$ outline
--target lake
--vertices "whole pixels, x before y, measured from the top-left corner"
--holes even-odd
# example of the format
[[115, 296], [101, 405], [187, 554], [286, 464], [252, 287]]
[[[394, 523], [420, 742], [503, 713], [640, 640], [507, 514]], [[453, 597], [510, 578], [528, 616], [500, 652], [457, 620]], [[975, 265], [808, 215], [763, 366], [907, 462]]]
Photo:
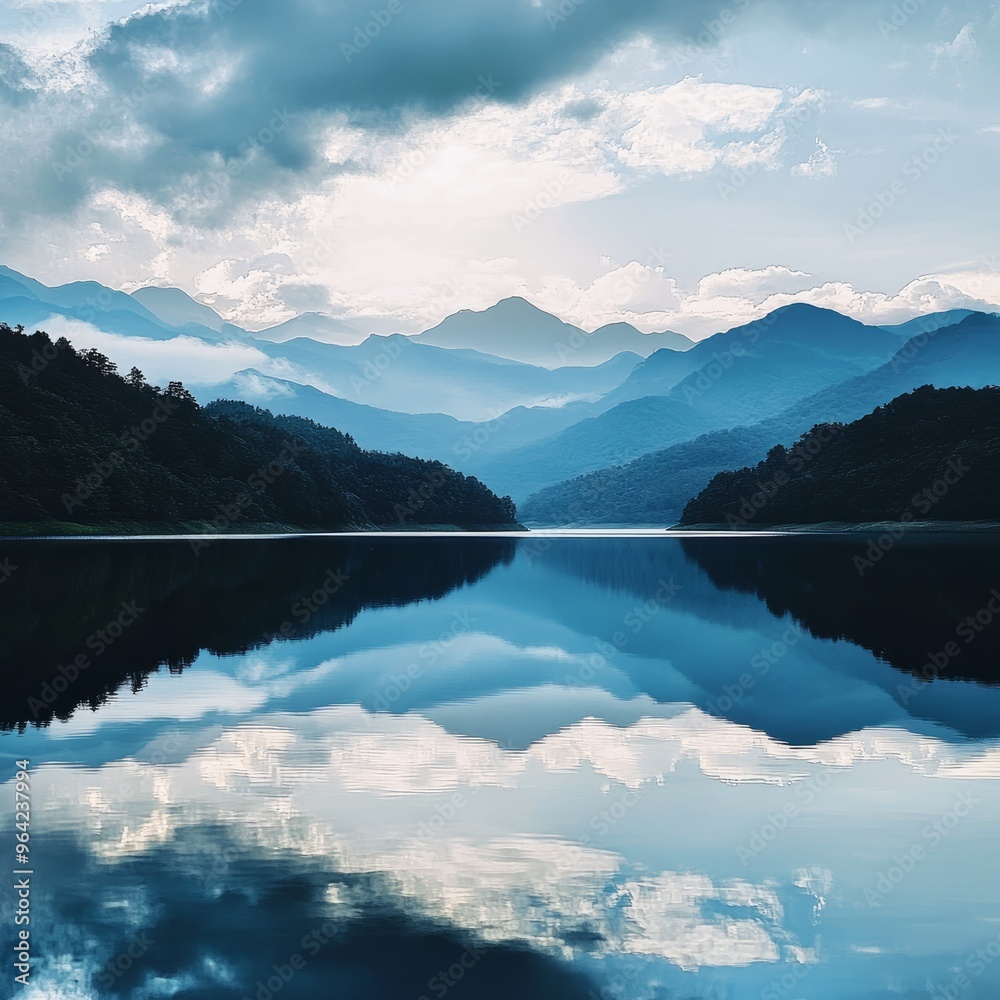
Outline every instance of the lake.
[[[550, 998], [751, 1000], [994, 998], [1000, 993], [1000, 542], [966, 535], [848, 536], [678, 536], [653, 534], [0, 542], [0, 651], [6, 688], [1, 711], [2, 843], [11, 870], [3, 928], [3, 996], [95, 998]], [[27, 988], [13, 982], [19, 954], [30, 968]]]

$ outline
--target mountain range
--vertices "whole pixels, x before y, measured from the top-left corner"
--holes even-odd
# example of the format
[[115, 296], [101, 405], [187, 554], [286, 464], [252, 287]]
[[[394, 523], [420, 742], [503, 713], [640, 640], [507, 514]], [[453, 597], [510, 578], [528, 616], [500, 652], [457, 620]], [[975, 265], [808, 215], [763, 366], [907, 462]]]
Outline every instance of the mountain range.
[[518, 506], [522, 517], [534, 523], [572, 523], [583, 519], [588, 523], [670, 523], [677, 520], [688, 501], [706, 487], [717, 472], [752, 465], [775, 443], [792, 441], [818, 423], [850, 423], [893, 399], [927, 384], [940, 388], [959, 386], [980, 388], [1000, 382], [1000, 316], [972, 312], [953, 325], [937, 327], [906, 342], [886, 364], [809, 396], [767, 419], [720, 430], [663, 450], [653, 451], [634, 461], [607, 468], [539, 491]]
[[658, 350], [686, 351], [695, 345], [689, 338], [673, 332], [644, 334], [630, 324], [622, 322], [606, 325], [589, 332], [560, 320], [519, 297], [511, 297], [484, 311], [461, 310], [431, 329], [414, 337], [416, 341], [446, 348], [472, 348], [509, 359], [550, 368], [572, 365], [596, 365], [622, 352], [630, 352], [646, 357]]
[[462, 310], [421, 335], [369, 335], [334, 317], [308, 313], [258, 333], [237, 327], [179, 289], [149, 287], [127, 294], [87, 281], [52, 287], [0, 266], [0, 321], [35, 328], [59, 318], [80, 320], [120, 338], [123, 358], [134, 338], [168, 344], [180, 337], [191, 338], [213, 349], [239, 348], [256, 361], [222, 378], [187, 378], [189, 389], [202, 404], [231, 399], [266, 408], [278, 416], [308, 418], [349, 435], [371, 452], [401, 452], [449, 465], [517, 501], [520, 519], [530, 524], [671, 523], [719, 471], [753, 465], [774, 443], [792, 441], [819, 422], [850, 422], [919, 385], [980, 387], [998, 381], [1000, 348], [996, 315], [958, 310], [921, 316], [893, 327], [864, 324], [831, 310], [797, 303], [694, 344], [676, 333], [645, 334], [622, 322], [587, 333], [516, 297], [481, 312]]

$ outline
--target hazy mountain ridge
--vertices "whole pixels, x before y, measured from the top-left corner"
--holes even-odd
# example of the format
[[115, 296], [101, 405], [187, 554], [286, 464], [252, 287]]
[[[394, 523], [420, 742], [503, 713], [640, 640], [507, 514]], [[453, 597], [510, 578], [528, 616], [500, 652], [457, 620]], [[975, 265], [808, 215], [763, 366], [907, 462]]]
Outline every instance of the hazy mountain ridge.
[[899, 339], [877, 327], [869, 327], [833, 312], [806, 305], [790, 305], [759, 321], [709, 338], [683, 354], [659, 351], [633, 370], [630, 376], [596, 405], [604, 412], [553, 437], [500, 456], [483, 455], [475, 470], [522, 502], [529, 498], [526, 516], [537, 517], [532, 493], [598, 469], [603, 458], [615, 466], [703, 434], [753, 424], [786, 411], [791, 405], [887, 361], [899, 348]]
[[1000, 319], [990, 314], [972, 313], [959, 323], [917, 335], [902, 346], [888, 363], [816, 394], [763, 421], [714, 432], [623, 464], [550, 486], [520, 503], [521, 517], [533, 523], [671, 523], [679, 517], [686, 503], [707, 485], [717, 472], [751, 465], [776, 442], [793, 440], [820, 422], [853, 422], [893, 398], [927, 384], [944, 388], [957, 385], [980, 388], [1000, 380]]
[[199, 302], [180, 289], [173, 287], [146, 286], [130, 292], [130, 295], [163, 322], [174, 327], [182, 327], [192, 323], [220, 332], [228, 325], [213, 309]]
[[519, 297], [511, 297], [483, 311], [463, 310], [448, 317], [439, 324], [413, 338], [419, 342], [447, 348], [470, 348], [528, 363], [551, 368], [569, 365], [597, 365], [624, 351], [637, 353], [644, 357], [662, 348], [678, 351], [688, 351], [694, 344], [688, 337], [672, 332], [645, 334], [625, 322], [608, 324], [590, 332], [558, 319]]
[[388, 337], [371, 336], [357, 346], [325, 344], [301, 338], [279, 344], [257, 343], [257, 347], [275, 362], [275, 368], [288, 367], [290, 377], [354, 402], [403, 413], [446, 413], [460, 420], [475, 421], [491, 420], [515, 406], [557, 405], [573, 401], [597, 400], [624, 380], [640, 358], [626, 352], [600, 365], [549, 369], [498, 358], [481, 352], [437, 347], [398, 334]]
[[443, 413], [412, 414], [383, 409], [345, 399], [319, 390], [312, 386], [268, 376], [253, 370], [246, 370], [223, 382], [194, 388], [194, 396], [205, 404], [218, 399], [236, 399], [267, 408], [276, 414], [303, 416], [323, 424], [335, 426], [354, 437], [362, 448], [380, 451], [398, 450], [427, 459], [436, 459], [462, 468], [474, 452], [506, 451], [552, 435], [584, 418], [596, 404], [571, 404], [561, 407], [514, 407], [495, 419], [484, 421], [462, 421]]
[[[482, 312], [463, 310], [420, 336], [370, 335], [358, 343], [334, 343], [363, 336], [337, 319], [309, 312], [256, 335], [233, 326], [179, 289], [146, 287], [128, 295], [85, 281], [51, 288], [4, 267], [0, 271], [0, 308], [30, 328], [52, 314], [82, 319], [108, 331], [162, 341], [181, 335], [219, 344], [239, 342], [269, 359], [215, 383], [192, 386], [200, 402], [231, 398], [336, 426], [372, 450], [399, 450], [449, 464], [522, 501], [524, 516], [540, 522], [670, 522], [716, 472], [751, 464], [776, 441], [791, 440], [819, 421], [852, 421], [895, 396], [923, 385], [978, 384], [1000, 358], [988, 317], [962, 309], [928, 315], [891, 327], [866, 325], [832, 311], [801, 303], [785, 306], [756, 321], [675, 350], [621, 322], [587, 333], [515, 297]], [[561, 351], [566, 364], [555, 368], [476, 350], [507, 338], [508, 353]], [[647, 357], [625, 351], [598, 365], [588, 364], [595, 346], [636, 337]], [[961, 327], [960, 343], [948, 332]]]

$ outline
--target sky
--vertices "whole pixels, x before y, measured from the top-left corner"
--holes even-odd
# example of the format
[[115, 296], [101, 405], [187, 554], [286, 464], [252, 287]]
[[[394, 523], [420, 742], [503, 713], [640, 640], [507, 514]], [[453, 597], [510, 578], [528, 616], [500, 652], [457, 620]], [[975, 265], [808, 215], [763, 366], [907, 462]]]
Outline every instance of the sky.
[[699, 339], [797, 299], [825, 305], [870, 322], [894, 322], [946, 308], [996, 308], [1000, 301], [996, 168], [1000, 152], [1000, 6], [971, 0], [697, 0], [336, 0], [206, 0], [138, 5], [132, 0], [14, 0], [0, 5], [0, 127], [5, 153], [0, 186], [0, 261], [49, 284], [90, 278], [127, 291], [146, 284], [176, 285], [243, 327], [260, 329], [312, 310], [346, 320], [366, 332], [418, 332], [461, 308], [481, 309], [516, 294], [588, 330], [624, 318], [645, 331], [673, 329]]

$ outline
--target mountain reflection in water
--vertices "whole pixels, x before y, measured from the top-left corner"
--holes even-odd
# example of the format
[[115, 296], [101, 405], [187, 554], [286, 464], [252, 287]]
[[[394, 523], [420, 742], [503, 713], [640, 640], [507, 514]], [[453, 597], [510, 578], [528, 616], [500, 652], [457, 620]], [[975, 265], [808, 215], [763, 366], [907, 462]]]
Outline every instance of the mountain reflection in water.
[[[625, 998], [940, 998], [964, 972], [963, 998], [994, 997], [1000, 987], [1000, 962], [975, 964], [976, 949], [1000, 948], [995, 840], [1000, 813], [1000, 701], [992, 620], [966, 644], [956, 630], [989, 603], [996, 560], [992, 544], [912, 536], [861, 577], [853, 560], [866, 538], [356, 538], [218, 542], [196, 556], [186, 543], [7, 543], [16, 572], [2, 589], [5, 757], [32, 759], [34, 895], [34, 989], [38, 996], [262, 998], [580, 997]], [[132, 600], [144, 610], [38, 717], [28, 704]], [[927, 656], [955, 639], [962, 649], [927, 681], [920, 675]], [[3, 836], [13, 836], [13, 808], [5, 804]]]

